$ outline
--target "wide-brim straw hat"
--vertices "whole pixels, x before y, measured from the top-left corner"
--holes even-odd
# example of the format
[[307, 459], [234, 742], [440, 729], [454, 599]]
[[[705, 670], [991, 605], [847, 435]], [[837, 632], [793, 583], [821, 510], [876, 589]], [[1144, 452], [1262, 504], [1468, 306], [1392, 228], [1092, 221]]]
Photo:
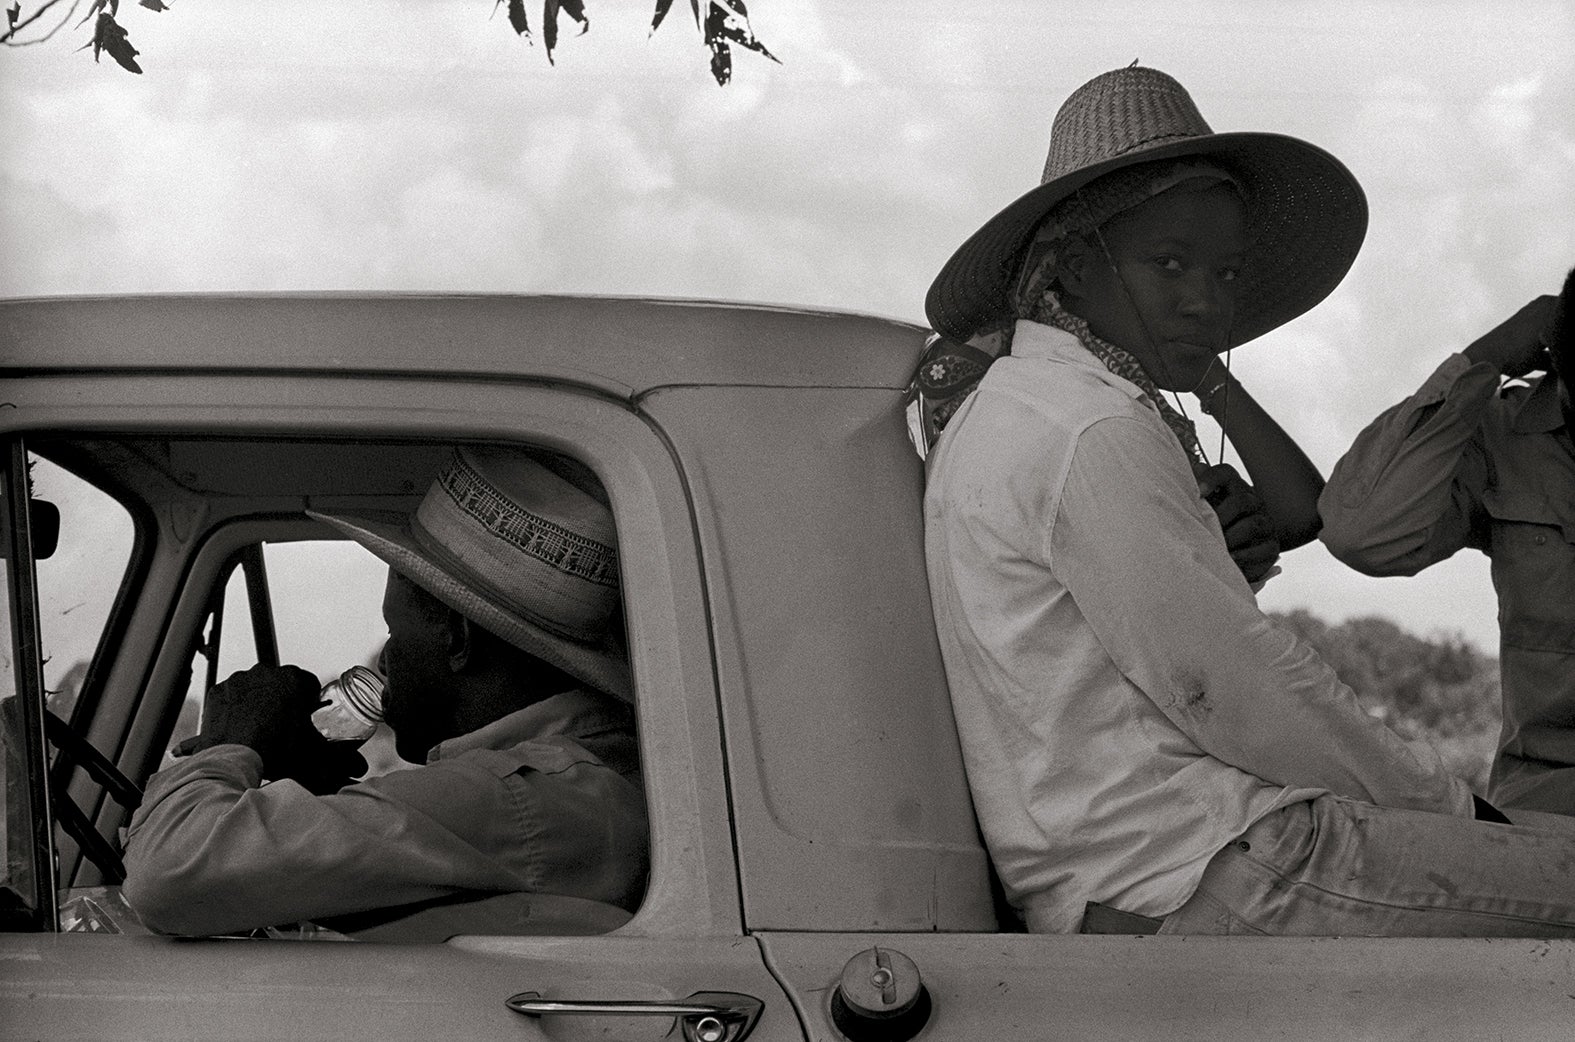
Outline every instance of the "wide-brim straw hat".
[[1186, 90], [1174, 78], [1151, 68], [1132, 66], [1100, 75], [1076, 90], [1056, 113], [1042, 183], [996, 214], [955, 252], [931, 285], [924, 307], [934, 330], [963, 341], [984, 326], [1013, 314], [1012, 294], [1021, 260], [1034, 232], [1051, 209], [1100, 176], [1135, 164], [1184, 157], [1210, 157], [1234, 173], [1248, 198], [1252, 236], [1248, 262], [1240, 275], [1230, 346], [1247, 342], [1303, 313], [1327, 296], [1350, 269], [1366, 232], [1366, 197], [1354, 176], [1332, 155], [1309, 143], [1285, 135], [1255, 132], [1213, 133]]
[[435, 480], [414, 515], [380, 512], [326, 514], [310, 510], [306, 513], [337, 528], [446, 605], [487, 630], [596, 689], [629, 700], [633, 688], [621, 631], [620, 586], [615, 527], [610, 510], [597, 498], [521, 452], [504, 449], [462, 447]]

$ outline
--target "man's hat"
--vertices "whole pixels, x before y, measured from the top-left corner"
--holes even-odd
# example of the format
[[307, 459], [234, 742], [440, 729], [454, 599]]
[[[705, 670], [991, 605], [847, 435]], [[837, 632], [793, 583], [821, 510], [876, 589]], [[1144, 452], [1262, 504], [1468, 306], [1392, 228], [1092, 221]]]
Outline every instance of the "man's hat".
[[611, 513], [600, 500], [518, 450], [462, 447], [434, 482], [413, 516], [385, 512], [329, 515], [308, 510], [309, 515], [333, 525], [440, 601], [501, 638], [603, 692], [631, 700], [632, 683], [619, 627], [620, 584], [615, 529]]
[[1037, 226], [1056, 205], [1099, 176], [1140, 163], [1184, 157], [1211, 157], [1236, 175], [1247, 197], [1252, 238], [1248, 261], [1240, 277], [1230, 347], [1249, 341], [1307, 311], [1331, 292], [1352, 265], [1366, 231], [1367, 209], [1363, 191], [1346, 167], [1322, 149], [1289, 136], [1255, 132], [1213, 133], [1185, 89], [1173, 78], [1154, 69], [1132, 66], [1100, 75], [1073, 92], [1056, 114], [1042, 183], [999, 212], [957, 250], [934, 281], [926, 298], [926, 315], [935, 331], [963, 341], [983, 326], [1013, 314], [1012, 290], [1024, 252]]

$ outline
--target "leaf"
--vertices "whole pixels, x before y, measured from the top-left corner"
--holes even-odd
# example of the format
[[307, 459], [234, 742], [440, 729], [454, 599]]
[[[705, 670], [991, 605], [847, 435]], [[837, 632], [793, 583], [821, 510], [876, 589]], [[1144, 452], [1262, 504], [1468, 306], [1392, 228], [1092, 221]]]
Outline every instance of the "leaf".
[[763, 55], [776, 63], [781, 64], [755, 36], [749, 24], [747, 12], [743, 0], [709, 0], [704, 27], [704, 41], [711, 50], [711, 71], [718, 85], [726, 86], [731, 76], [731, 60], [730, 45], [735, 44]]
[[543, 14], [543, 39], [549, 63], [553, 64], [552, 53], [557, 41], [557, 19], [560, 9], [581, 24], [580, 36], [588, 30], [588, 22], [584, 10], [583, 0], [545, 0]]
[[725, 41], [710, 42], [712, 54], [710, 65], [713, 77], [719, 86], [725, 86], [729, 83], [731, 75], [731, 61], [730, 48]]
[[169, 9], [168, 5], [162, 0], [139, 0], [140, 6], [156, 12], [162, 12]]
[[20, 6], [19, 2], [13, 2], [7, 9], [6, 13], [8, 18], [9, 28], [14, 29], [20, 14]]
[[707, 13], [705, 31], [707, 44], [713, 44], [714, 40], [721, 39], [761, 54], [776, 63], [781, 64], [755, 36], [749, 22], [744, 0], [710, 0], [710, 7]]
[[657, 0], [650, 31], [653, 35], [670, 9], [673, 0]]
[[[530, 39], [530, 32], [523, 0], [507, 0], [507, 13], [509, 21], [516, 34]], [[496, 0], [494, 11], [500, 3], [504, 0]]]
[[95, 61], [97, 61], [101, 50], [108, 53], [120, 65], [129, 71], [140, 75], [143, 71], [134, 59], [138, 52], [129, 42], [126, 30], [115, 21], [113, 14], [108, 11], [104, 11], [99, 14], [95, 27], [93, 44]]
[[[82, 20], [77, 23], [78, 28], [89, 20], [95, 17], [105, 6], [108, 0], [93, 0]], [[95, 28], [95, 36], [97, 31]]]

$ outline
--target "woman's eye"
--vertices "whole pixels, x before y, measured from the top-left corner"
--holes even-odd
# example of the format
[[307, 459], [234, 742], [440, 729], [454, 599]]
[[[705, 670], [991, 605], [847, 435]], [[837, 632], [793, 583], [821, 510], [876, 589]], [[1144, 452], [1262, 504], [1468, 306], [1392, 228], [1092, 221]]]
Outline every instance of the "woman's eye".
[[1155, 257], [1155, 263], [1166, 271], [1178, 272], [1182, 270], [1182, 265], [1180, 260], [1175, 256], [1166, 256]]
[[1240, 276], [1240, 269], [1236, 268], [1226, 268], [1221, 270], [1221, 277], [1223, 281], [1234, 281]]

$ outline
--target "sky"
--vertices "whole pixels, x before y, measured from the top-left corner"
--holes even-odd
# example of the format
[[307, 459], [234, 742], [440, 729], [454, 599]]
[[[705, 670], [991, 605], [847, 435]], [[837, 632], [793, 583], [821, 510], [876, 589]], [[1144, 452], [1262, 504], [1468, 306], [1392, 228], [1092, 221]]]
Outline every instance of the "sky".
[[[651, 0], [588, 0], [589, 34], [562, 33], [554, 61], [512, 34], [490, 0], [276, 0], [243, 5], [181, 0], [162, 13], [121, 5], [144, 76], [77, 52], [86, 29], [0, 55], [0, 296], [177, 291], [421, 290], [606, 293], [755, 301], [872, 313], [923, 323], [923, 294], [944, 260], [985, 219], [1038, 182], [1055, 107], [1085, 79], [1136, 60], [1178, 77], [1216, 130], [1269, 130], [1308, 139], [1339, 156], [1366, 187], [1372, 216], [1367, 241], [1348, 278], [1321, 306], [1234, 353], [1233, 370], [1326, 474], [1365, 423], [1415, 389], [1438, 363], [1537, 294], [1554, 292], [1575, 259], [1575, 6], [1565, 0], [1192, 0], [1050, 4], [1025, 0], [754, 0], [752, 26], [782, 64], [735, 50], [733, 83], [717, 88], [684, 3], [650, 35]], [[1346, 570], [1316, 545], [1291, 552], [1259, 600], [1269, 610], [1304, 607], [1329, 620], [1380, 613], [1421, 634], [1455, 634], [1496, 649], [1495, 605], [1485, 558], [1469, 550], [1413, 579], [1370, 579]]]

